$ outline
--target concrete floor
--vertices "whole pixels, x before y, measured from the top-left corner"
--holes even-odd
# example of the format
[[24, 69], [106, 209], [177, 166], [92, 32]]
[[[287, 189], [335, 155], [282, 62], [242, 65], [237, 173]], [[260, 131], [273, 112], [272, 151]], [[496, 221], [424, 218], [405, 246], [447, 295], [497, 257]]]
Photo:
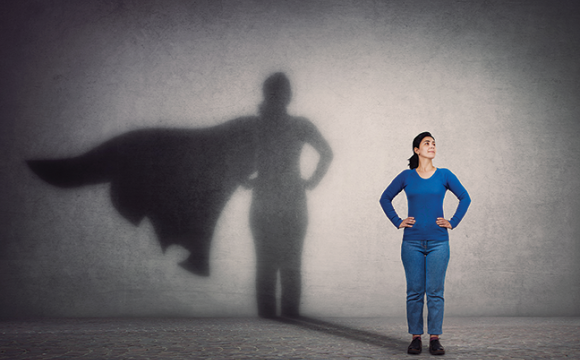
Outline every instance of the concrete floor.
[[[0, 359], [378, 359], [431, 357], [426, 347], [428, 338], [424, 337], [424, 352], [414, 356], [405, 354], [410, 338], [406, 331], [405, 319], [399, 318], [324, 318], [303, 317], [299, 319], [221, 318], [134, 318], [130, 319], [108, 318], [6, 320], [0, 322]], [[580, 358], [580, 318], [447, 317], [441, 341], [447, 352], [445, 359], [563, 359]]]

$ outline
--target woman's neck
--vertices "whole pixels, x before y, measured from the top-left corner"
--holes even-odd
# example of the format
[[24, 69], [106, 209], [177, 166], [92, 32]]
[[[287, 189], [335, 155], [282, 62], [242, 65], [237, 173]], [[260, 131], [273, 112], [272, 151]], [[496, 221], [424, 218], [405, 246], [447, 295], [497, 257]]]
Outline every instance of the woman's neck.
[[417, 171], [424, 173], [428, 173], [433, 171], [436, 169], [435, 168], [432, 163], [432, 160], [430, 159], [424, 159], [420, 158], [419, 160], [419, 164], [417, 168]]

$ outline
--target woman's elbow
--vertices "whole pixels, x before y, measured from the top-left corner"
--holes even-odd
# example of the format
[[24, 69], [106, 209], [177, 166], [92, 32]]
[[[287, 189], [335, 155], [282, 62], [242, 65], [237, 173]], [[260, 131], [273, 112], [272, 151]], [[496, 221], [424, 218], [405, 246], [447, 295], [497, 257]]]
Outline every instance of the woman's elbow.
[[468, 207], [471, 203], [471, 198], [468, 193], [465, 193], [465, 196], [460, 201], [465, 203]]

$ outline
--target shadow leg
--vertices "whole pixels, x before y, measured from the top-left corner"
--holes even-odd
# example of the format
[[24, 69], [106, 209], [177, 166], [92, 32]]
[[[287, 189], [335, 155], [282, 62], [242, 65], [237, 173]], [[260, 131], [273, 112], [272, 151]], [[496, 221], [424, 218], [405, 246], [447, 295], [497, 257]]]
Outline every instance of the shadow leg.
[[269, 261], [258, 261], [257, 267], [256, 282], [257, 303], [258, 311], [258, 316], [266, 318], [271, 318], [276, 316], [276, 280], [277, 270], [273, 263]]
[[293, 268], [291, 269], [281, 269], [281, 285], [282, 289], [281, 296], [281, 314], [285, 317], [299, 317], [299, 309], [301, 294], [301, 272], [299, 268]]

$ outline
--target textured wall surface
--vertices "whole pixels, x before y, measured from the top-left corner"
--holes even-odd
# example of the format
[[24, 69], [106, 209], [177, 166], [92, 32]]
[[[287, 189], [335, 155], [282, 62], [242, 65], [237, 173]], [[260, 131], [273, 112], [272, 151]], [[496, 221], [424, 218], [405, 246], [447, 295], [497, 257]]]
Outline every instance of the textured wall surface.
[[[148, 220], [135, 228], [112, 208], [107, 183], [65, 190], [47, 185], [28, 171], [24, 159], [75, 156], [125, 131], [154, 126], [195, 128], [210, 127], [238, 116], [255, 114], [260, 103], [262, 82], [273, 71], [284, 71], [291, 80], [294, 95], [289, 112], [309, 118], [328, 141], [335, 155], [328, 174], [309, 195], [309, 226], [304, 245], [302, 310], [305, 314], [331, 316], [375, 316], [404, 314], [405, 282], [400, 256], [401, 233], [383, 215], [377, 200], [390, 181], [407, 166], [413, 136], [425, 130], [433, 132], [439, 146], [435, 166], [452, 169], [470, 193], [473, 202], [462, 224], [451, 232], [451, 260], [447, 276], [446, 313], [457, 315], [580, 315], [580, 147], [580, 8], [576, 1], [363, 1], [263, 1], [259, 0], [151, 1], [16, 1], [0, 3], [0, 286], [0, 316], [112, 316], [157, 315], [222, 316], [255, 314], [255, 256], [248, 218], [251, 191], [240, 188], [235, 192], [219, 219], [211, 250], [211, 277], [194, 276], [175, 265], [188, 254], [176, 245], [163, 254]], [[309, 172], [317, 158], [311, 149], [304, 150], [303, 172]], [[449, 193], [444, 210], [449, 217], [458, 201]], [[404, 216], [407, 204], [402, 193], [395, 201], [395, 208]]]

